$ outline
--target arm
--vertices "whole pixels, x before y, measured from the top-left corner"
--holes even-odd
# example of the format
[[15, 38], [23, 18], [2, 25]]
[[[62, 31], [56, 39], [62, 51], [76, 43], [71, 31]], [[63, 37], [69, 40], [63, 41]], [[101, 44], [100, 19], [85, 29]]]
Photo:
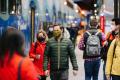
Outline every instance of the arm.
[[44, 70], [48, 70], [48, 65], [49, 61], [48, 57], [50, 56], [48, 56], [49, 52], [49, 42], [47, 42], [46, 48], [44, 54], [44, 66], [43, 64]]
[[107, 74], [105, 75], [110, 75], [111, 71], [111, 68], [113, 60], [113, 55], [114, 51], [115, 43], [116, 40], [113, 40], [108, 51], [107, 59], [105, 72]]
[[102, 41], [105, 41], [106, 39], [106, 37], [104, 33], [102, 31]]
[[78, 67], [76, 57], [74, 50], [74, 47], [71, 41], [69, 39], [68, 43], [69, 41], [68, 45], [69, 43], [68, 48], [68, 50], [70, 58], [73, 68], [73, 70], [78, 70]]
[[34, 50], [35, 46], [34, 48], [35, 44], [33, 42], [30, 48], [29, 54], [30, 58], [35, 58], [36, 56], [34, 52]]
[[84, 50], [84, 37], [83, 37], [80, 39], [80, 43], [79, 41], [78, 47], [80, 50]]

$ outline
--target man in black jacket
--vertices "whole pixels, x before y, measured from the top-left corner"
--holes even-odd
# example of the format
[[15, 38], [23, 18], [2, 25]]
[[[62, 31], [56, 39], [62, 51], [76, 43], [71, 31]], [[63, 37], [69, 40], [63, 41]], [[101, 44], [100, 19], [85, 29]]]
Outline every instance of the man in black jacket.
[[71, 40], [62, 37], [62, 31], [59, 25], [54, 25], [53, 32], [54, 37], [50, 39], [49, 40], [47, 43], [47, 44], [44, 56], [44, 67], [45, 73], [47, 76], [49, 72], [48, 71], [48, 61], [50, 61], [50, 76], [51, 80], [68, 80], [68, 76], [69, 62], [69, 57], [71, 61], [73, 66], [73, 74], [76, 75], [78, 70], [78, 67], [75, 54], [73, 45], [71, 41]]

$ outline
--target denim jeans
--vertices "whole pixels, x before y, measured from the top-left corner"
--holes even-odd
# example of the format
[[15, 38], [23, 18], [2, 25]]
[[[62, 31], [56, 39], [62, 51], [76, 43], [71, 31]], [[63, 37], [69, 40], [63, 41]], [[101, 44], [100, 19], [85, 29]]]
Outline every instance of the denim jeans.
[[120, 76], [112, 75], [111, 78], [112, 76], [112, 80], [120, 80]]
[[105, 73], [106, 61], [104, 61], [103, 68], [103, 80], [107, 80]]
[[99, 69], [100, 67], [100, 61], [102, 60], [98, 59], [96, 60], [91, 61], [85, 60], [84, 64], [85, 74], [85, 80], [98, 80]]
[[66, 70], [60, 70], [52, 71], [50, 72], [50, 76], [51, 80], [68, 80], [68, 69]]

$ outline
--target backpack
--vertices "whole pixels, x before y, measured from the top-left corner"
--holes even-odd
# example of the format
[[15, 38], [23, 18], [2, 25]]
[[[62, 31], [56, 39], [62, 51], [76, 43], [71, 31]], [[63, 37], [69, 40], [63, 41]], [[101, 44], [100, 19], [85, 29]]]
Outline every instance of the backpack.
[[98, 37], [99, 32], [98, 32], [95, 34], [91, 34], [91, 33], [87, 31], [87, 33], [89, 36], [86, 43], [86, 55], [89, 56], [96, 56], [100, 55], [101, 47], [99, 36]]

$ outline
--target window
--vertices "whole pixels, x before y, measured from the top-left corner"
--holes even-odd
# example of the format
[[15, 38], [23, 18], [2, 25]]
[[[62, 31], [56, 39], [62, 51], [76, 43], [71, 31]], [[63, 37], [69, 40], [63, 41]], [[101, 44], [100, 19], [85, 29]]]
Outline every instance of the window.
[[9, 14], [20, 14], [22, 9], [21, 8], [21, 0], [9, 0]]
[[6, 0], [0, 0], [0, 13], [6, 13]]

